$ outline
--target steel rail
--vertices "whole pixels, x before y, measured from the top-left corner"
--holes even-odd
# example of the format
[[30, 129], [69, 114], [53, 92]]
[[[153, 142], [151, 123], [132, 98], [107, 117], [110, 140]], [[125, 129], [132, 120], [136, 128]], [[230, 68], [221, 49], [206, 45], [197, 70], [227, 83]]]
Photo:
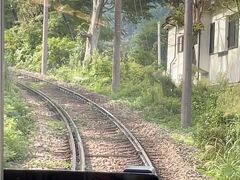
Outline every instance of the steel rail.
[[76, 126], [74, 122], [67, 112], [59, 105], [55, 102], [49, 97], [47, 95], [40, 91], [32, 88], [28, 86], [21, 83], [17, 82], [17, 85], [29, 91], [34, 93], [49, 103], [54, 109], [61, 117], [61, 118], [65, 123], [68, 130], [69, 134], [70, 145], [72, 153], [71, 168], [71, 170], [75, 171], [76, 170], [84, 171], [85, 169], [85, 155], [83, 147], [83, 143], [80, 135]]
[[89, 104], [89, 105], [94, 107], [100, 112], [104, 115], [108, 117], [124, 134], [133, 146], [138, 153], [138, 154], [145, 166], [148, 166], [154, 169], [155, 169], [148, 155], [140, 143], [137, 139], [127, 128], [122, 122], [111, 113], [107, 110], [99, 105], [93, 101], [82, 95], [67, 88], [56, 84], [41, 78], [35, 77], [31, 75], [27, 74], [25, 74], [21, 72], [21, 75], [26, 76], [27, 76], [36, 80], [42, 81], [54, 86], [66, 93], [74, 96], [78, 99], [80, 99]]
[[[125, 135], [134, 147], [143, 162], [145, 166], [149, 166], [153, 167], [153, 165], [150, 159], [142, 146], [135, 136], [126, 128], [127, 127], [111, 113], [107, 110], [91, 100], [82, 95], [75, 92], [71, 90], [64, 87], [60, 86], [57, 85], [58, 88], [66, 93], [73, 95], [79, 99], [80, 98], [91, 106], [95, 107], [96, 109], [104, 115], [108, 117]], [[53, 83], [49, 82], [50, 83], [54, 85]]]
[[4, 6], [5, 4], [5, 0], [0, 0], [0, 180], [3, 180], [4, 178], [3, 172], [4, 166], [4, 78], [4, 56], [4, 18], [5, 10]]

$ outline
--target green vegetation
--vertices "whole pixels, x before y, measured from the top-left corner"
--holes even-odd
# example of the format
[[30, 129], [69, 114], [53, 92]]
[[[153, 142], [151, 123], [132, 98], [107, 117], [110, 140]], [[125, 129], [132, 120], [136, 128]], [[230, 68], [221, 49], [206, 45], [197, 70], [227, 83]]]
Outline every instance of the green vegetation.
[[[172, 137], [176, 139], [200, 148], [201, 152], [199, 156], [203, 161], [202, 166], [198, 168], [205, 173], [217, 179], [239, 179], [240, 175], [240, 119], [240, 86], [228, 86], [224, 80], [219, 85], [213, 86], [203, 80], [193, 87], [193, 124], [192, 128], [185, 130], [180, 129], [180, 114], [181, 88], [174, 85], [169, 77], [165, 75], [164, 67], [156, 67], [157, 53], [157, 29], [156, 23], [159, 19], [148, 21], [142, 19], [143, 15], [149, 17], [149, 8], [154, 8], [148, 5], [142, 12], [135, 12], [135, 4], [129, 5], [135, 1], [124, 1], [125, 18], [136, 24], [134, 36], [129, 39], [128, 43], [122, 45], [121, 80], [121, 90], [115, 94], [111, 93], [112, 70], [112, 39], [113, 33], [111, 20], [107, 21], [105, 27], [101, 27], [101, 32], [98, 45], [98, 50], [94, 54], [90, 62], [83, 62], [86, 36], [79, 36], [80, 32], [84, 34], [88, 28], [85, 21], [65, 13], [68, 21], [64, 20], [62, 13], [50, 8], [49, 29], [49, 67], [48, 74], [62, 81], [84, 86], [93, 91], [110, 96], [115, 100], [123, 101], [132, 107], [142, 112], [146, 120], [156, 123], [162, 127], [166, 128], [172, 133]], [[28, 7], [29, 3], [22, 0], [20, 4], [13, 0], [8, 7], [6, 38], [6, 59], [10, 65], [34, 71], [40, 72], [42, 29], [42, 14], [40, 5], [32, 4]], [[6, 102], [6, 146], [5, 156], [7, 162], [23, 157], [24, 148], [27, 142], [26, 138], [29, 122], [26, 109], [22, 103], [15, 88], [10, 87], [7, 91]], [[179, 25], [183, 24], [183, 1], [167, 1], [171, 6], [170, 11], [171, 17], [170, 21], [174, 20]], [[67, 1], [63, 1], [64, 8], [77, 7], [85, 13], [91, 13], [91, 1]], [[18, 11], [18, 23], [12, 23], [12, 10]], [[196, 20], [194, 29], [197, 33], [204, 27]], [[110, 13], [102, 16], [105, 21], [112, 18]], [[74, 33], [69, 32], [68, 24]], [[16, 9], [10, 9], [16, 5]], [[76, 9], [75, 14], [80, 13]], [[141, 25], [137, 24], [141, 20]]]
[[5, 91], [5, 115], [4, 113], [5, 120], [4, 129], [5, 127], [4, 136], [4, 156], [6, 164], [6, 166], [13, 161], [15, 161], [23, 159], [27, 154], [27, 150], [29, 141], [28, 140], [28, 136], [31, 126], [31, 122], [29, 116], [29, 112], [26, 106], [23, 102], [17, 88], [15, 86], [11, 85], [7, 85], [7, 87]]
[[[12, 66], [16, 66], [19, 68], [26, 68], [30, 70], [40, 72], [41, 54], [42, 45], [41, 44], [41, 26], [40, 22], [32, 22], [24, 24], [20, 26], [16, 26], [6, 31], [5, 35], [6, 59]], [[65, 64], [70, 64], [73, 66], [77, 65], [82, 55], [83, 51], [83, 46], [82, 41], [77, 39], [74, 41], [67, 37], [50, 37], [48, 41], [49, 47], [49, 68], [53, 70], [60, 67]], [[71, 59], [71, 62], [68, 60]]]
[[[75, 41], [65, 38], [49, 37], [49, 74], [62, 81], [69, 82], [87, 87], [91, 90], [107, 95], [110, 95], [113, 99], [123, 101], [142, 112], [146, 119], [155, 123], [172, 131], [173, 137], [177, 139], [197, 146], [203, 150], [200, 156], [204, 163], [199, 169], [212, 176], [221, 179], [233, 179], [239, 176], [240, 171], [239, 154], [240, 145], [239, 140], [240, 129], [238, 116], [240, 111], [239, 87], [230, 87], [223, 83], [217, 86], [212, 86], [206, 83], [202, 82], [194, 86], [193, 97], [193, 127], [186, 131], [180, 130], [180, 107], [181, 89], [173, 84], [169, 77], [165, 76], [163, 70], [158, 70], [156, 66], [153, 62], [156, 57], [154, 57], [154, 47], [152, 49], [144, 49], [150, 47], [138, 46], [139, 42], [145, 43], [144, 33], [139, 33], [135, 40], [133, 39], [130, 45], [131, 51], [125, 57], [121, 63], [121, 90], [115, 94], [111, 94], [112, 58], [108, 51], [94, 54], [91, 64], [83, 67], [79, 60], [83, 52], [83, 44], [80, 39]], [[9, 62], [18, 67], [39, 71], [40, 65], [41, 49], [39, 44], [29, 53], [29, 40], [18, 46], [18, 51], [14, 51], [9, 48], [7, 52]], [[7, 161], [21, 157], [25, 144], [25, 131], [20, 130], [13, 142], [18, 141], [19, 148], [8, 150]], [[9, 46], [14, 44], [14, 40], [11, 29], [7, 31], [6, 41]], [[14, 122], [10, 117], [7, 124], [9, 130], [16, 131], [18, 121]], [[136, 52], [142, 52], [141, 56]], [[6, 138], [11, 136], [7, 134]], [[23, 36], [18, 35], [16, 38]], [[7, 140], [10, 144], [11, 140]], [[24, 48], [28, 49], [25, 52]], [[6, 146], [11, 148], [11, 145]], [[125, 48], [129, 49], [127, 45]], [[147, 30], [143, 28], [143, 31]]]
[[[124, 101], [133, 107], [141, 111], [146, 119], [155, 123], [172, 131], [173, 137], [179, 140], [197, 146], [203, 151], [199, 156], [203, 161], [203, 165], [198, 168], [205, 173], [218, 179], [237, 179], [240, 175], [240, 164], [239, 160], [240, 140], [240, 86], [229, 86], [225, 83], [213, 86], [203, 81], [194, 86], [193, 95], [193, 128], [184, 131], [180, 129], [180, 104], [181, 90], [173, 84], [169, 78], [163, 74], [162, 70], [157, 70], [153, 65], [147, 66], [143, 66], [133, 62], [121, 63], [122, 74], [121, 91], [110, 96], [114, 99]], [[68, 82], [83, 85], [94, 91], [108, 95], [111, 94], [111, 63], [110, 58], [95, 55], [97, 61], [92, 64], [88, 69], [72, 69], [62, 68], [55, 72], [54, 76], [59, 79]], [[99, 58], [102, 58], [101, 62]]]
[[68, 134], [68, 132], [66, 128], [66, 125], [64, 121], [60, 121], [56, 119], [52, 119], [52, 120], [47, 121], [47, 124], [53, 134], [57, 134], [58, 136], [63, 135], [63, 136], [67, 134]]
[[210, 86], [205, 84], [201, 84], [195, 87], [193, 104], [195, 112], [195, 118], [198, 122], [196, 128], [196, 135], [195, 139], [199, 147], [203, 148], [202, 158], [205, 163], [202, 169], [208, 174], [218, 179], [238, 179], [240, 176], [240, 162], [239, 160], [240, 156], [239, 152], [240, 148], [240, 143], [239, 139], [240, 135], [240, 121], [239, 117], [240, 107], [240, 86], [229, 86], [225, 83], [217, 86]]

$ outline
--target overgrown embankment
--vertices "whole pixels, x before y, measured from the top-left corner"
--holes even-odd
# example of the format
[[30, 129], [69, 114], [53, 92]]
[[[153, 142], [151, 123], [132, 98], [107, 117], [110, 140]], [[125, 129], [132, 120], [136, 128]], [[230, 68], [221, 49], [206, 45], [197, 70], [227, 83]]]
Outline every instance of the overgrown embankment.
[[9, 83], [8, 84], [5, 89], [5, 100], [4, 105], [5, 107], [4, 112], [4, 121], [5, 119], [4, 126], [4, 154], [5, 166], [9, 166], [11, 163], [16, 161], [21, 160], [26, 157], [28, 150], [27, 152], [29, 142], [28, 139], [28, 135], [31, 128], [31, 121], [29, 117], [29, 113], [30, 113], [27, 107], [21, 98], [18, 88], [17, 88], [13, 85]]
[[69, 82], [88, 87], [91, 90], [103, 94], [112, 96], [113, 99], [117, 100], [126, 101], [130, 105], [136, 108], [144, 113], [147, 119], [166, 124], [171, 127], [178, 127], [179, 123], [178, 123], [180, 115], [180, 97], [181, 93], [179, 89], [172, 83], [169, 77], [163, 75], [161, 70], [157, 70], [156, 66], [146, 66], [140, 65], [134, 62], [121, 62], [121, 90], [115, 94], [111, 94], [111, 59], [108, 57], [102, 57], [102, 55], [98, 55], [92, 64], [87, 68], [80, 68], [70, 69], [66, 67], [63, 67], [52, 73], [57, 79]]
[[240, 143], [239, 139], [240, 133], [240, 122], [239, 118], [240, 108], [240, 86], [228, 86], [226, 82], [213, 86], [206, 82], [200, 82], [193, 87], [193, 127], [186, 131], [180, 130], [180, 109], [181, 89], [175, 86], [168, 77], [163, 75], [162, 71], [157, 70], [154, 66], [143, 66], [133, 62], [126, 62], [121, 64], [122, 74], [121, 90], [115, 94], [111, 94], [111, 61], [106, 57], [96, 56], [96, 60], [88, 69], [80, 68], [70, 69], [66, 67], [62, 67], [53, 73], [55, 77], [63, 81], [85, 86], [94, 91], [108, 95], [111, 95], [113, 99], [127, 102], [131, 106], [142, 112], [146, 119], [161, 125], [172, 131], [174, 135], [179, 140], [184, 139], [190, 139], [191, 144], [197, 146], [202, 150], [200, 156], [204, 163], [199, 168], [207, 174], [215, 178], [224, 179], [237, 179], [240, 175], [240, 164], [239, 159], [240, 153]]
[[240, 130], [240, 86], [238, 85], [234, 86], [230, 86], [225, 83], [220, 84], [216, 86], [212, 86], [202, 83], [194, 87], [193, 101], [194, 115], [194, 120], [197, 122], [195, 128], [195, 135], [194, 139], [199, 147], [203, 150], [201, 156], [204, 162], [203, 169], [208, 174], [218, 179], [238, 179], [240, 176]]

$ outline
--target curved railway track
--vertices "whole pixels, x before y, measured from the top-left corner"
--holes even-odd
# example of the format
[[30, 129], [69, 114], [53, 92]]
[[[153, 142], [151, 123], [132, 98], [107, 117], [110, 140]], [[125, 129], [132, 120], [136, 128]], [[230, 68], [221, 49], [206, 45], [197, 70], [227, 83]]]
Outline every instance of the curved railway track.
[[80, 136], [79, 132], [75, 124], [72, 119], [66, 111], [59, 105], [55, 102], [49, 97], [44, 93], [31, 87], [18, 82], [17, 85], [18, 86], [21, 88], [26, 89], [26, 90], [35, 94], [50, 104], [53, 109], [58, 113], [63, 121], [64, 121], [68, 131], [69, 135], [69, 140], [71, 152], [71, 170], [79, 170], [84, 171], [85, 169], [85, 157], [82, 140]]
[[[91, 133], [88, 133], [84, 135], [84, 131], [80, 133], [83, 140], [83, 144], [75, 143], [81, 151], [78, 154], [85, 151], [85, 159], [82, 157], [76, 158], [76, 162], [81, 163], [78, 159], [83, 159], [86, 161], [86, 165], [81, 165], [79, 170], [94, 170], [94, 165], [91, 164], [96, 163], [98, 158], [106, 158], [100, 162], [108, 161], [105, 159], [116, 158], [120, 158], [125, 159], [126, 162], [121, 163], [117, 162], [121, 167], [125, 166], [136, 165], [140, 166], [141, 165], [150, 167], [154, 169], [153, 165], [150, 159], [142, 146], [137, 139], [126, 127], [123, 123], [112, 114], [104, 108], [99, 105], [88, 98], [67, 88], [60, 86], [48, 81], [26, 74], [21, 74], [22, 80], [29, 84], [29, 80], [33, 83], [39, 82], [43, 82], [47, 84], [42, 91], [45, 92], [45, 96], [55, 99], [55, 101], [66, 105], [68, 103], [74, 103], [80, 114], [87, 114], [86, 116], [82, 116], [81, 120], [84, 121], [83, 124], [87, 124], [86, 126]], [[95, 150], [96, 148], [101, 152], [95, 154], [91, 148], [88, 143], [88, 139], [93, 139], [96, 138], [96, 141], [93, 142]], [[76, 122], [75, 129], [81, 129], [81, 123], [79, 126], [77, 120], [72, 120], [69, 126], [73, 126], [74, 122]], [[104, 138], [105, 143], [107, 139], [110, 142], [111, 146], [103, 143], [98, 143]], [[93, 131], [99, 127], [97, 135]], [[68, 110], [69, 113], [72, 117], [73, 112]], [[111, 153], [107, 153], [108, 150]], [[114, 169], [117, 171], [120, 169]], [[36, 90], [34, 91], [41, 92]], [[76, 135], [73, 135], [74, 138]], [[61, 97], [65, 96], [65, 98]], [[56, 104], [56, 102], [55, 105], [60, 106]]]

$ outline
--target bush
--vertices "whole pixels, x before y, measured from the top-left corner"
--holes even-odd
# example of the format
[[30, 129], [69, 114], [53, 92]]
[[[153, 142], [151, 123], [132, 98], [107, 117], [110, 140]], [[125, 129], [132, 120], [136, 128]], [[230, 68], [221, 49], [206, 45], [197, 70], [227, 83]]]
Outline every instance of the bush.
[[28, 136], [31, 126], [31, 122], [28, 113], [29, 113], [26, 107], [22, 101], [18, 92], [16, 88], [11, 85], [8, 85], [8, 88], [5, 94], [6, 94], [5, 99], [5, 113], [4, 118], [5, 116], [5, 120], [4, 129], [5, 127], [4, 136], [4, 158], [5, 162], [7, 162], [19, 160], [23, 158], [27, 155], [27, 149], [29, 141], [28, 140]]
[[[64, 65], [69, 64], [69, 59], [70, 57], [73, 52], [72, 52], [76, 45], [75, 42], [72, 41], [67, 38], [49, 38], [48, 41], [49, 50], [48, 51], [48, 68], [51, 70], [56, 69]], [[36, 67], [40, 67], [40, 65], [42, 54], [41, 55], [42, 49], [42, 45], [38, 45], [34, 53], [33, 58], [33, 64], [29, 64], [29, 67], [30, 67], [34, 64]], [[30, 69], [35, 70], [31, 68], [30, 68]]]
[[[22, 23], [21, 25], [12, 27], [11, 29], [6, 30], [5, 35], [5, 54], [6, 59], [10, 66], [16, 66], [20, 68], [26, 68], [26, 69], [39, 72], [41, 67], [42, 47], [42, 25], [41, 21], [31, 21], [27, 23]], [[65, 37], [55, 37], [58, 35], [64, 36], [67, 30], [60, 32], [62, 20], [57, 13], [53, 13], [53, 17], [50, 20], [50, 29], [48, 41], [49, 52], [48, 50], [49, 69], [50, 71], [58, 68], [64, 65], [69, 65], [74, 66], [78, 65], [83, 55], [84, 46], [82, 39], [78, 38], [74, 41], [69, 38]]]
[[156, 39], [157, 35], [157, 22], [154, 20], [143, 20], [141, 24], [135, 32], [135, 33], [134, 37], [132, 37], [130, 42], [127, 44], [123, 46], [123, 52], [125, 52], [124, 56], [127, 57], [127, 61], [132, 62], [134, 62], [144, 66], [148, 66], [157, 62], [157, 43]]
[[149, 66], [150, 65], [156, 61], [156, 58], [152, 52], [146, 51], [143, 49], [137, 48], [139, 49], [133, 50], [132, 50], [128, 56], [129, 60], [145, 66]]
[[6, 59], [12, 66], [17, 65], [28, 64], [32, 61], [32, 57], [35, 49], [37, 45], [41, 43], [42, 37], [42, 33], [41, 26], [42, 28], [41, 22], [36, 21], [32, 21], [21, 24], [20, 26], [15, 26], [5, 32], [5, 39]]
[[4, 158], [6, 162], [12, 161], [20, 159], [25, 156], [26, 156], [27, 143], [27, 138], [28, 137], [24, 136], [23, 132], [18, 129], [18, 125], [16, 119], [5, 117], [6, 121], [5, 123], [4, 140], [4, 145], [5, 149], [4, 154]]
[[64, 66], [51, 72], [51, 74], [57, 78], [66, 82], [70, 82], [87, 86], [92, 90], [106, 94], [111, 92], [111, 83], [112, 67], [112, 63], [110, 57], [101, 55], [102, 54], [95, 54], [93, 57], [93, 61], [87, 67], [77, 66], [70, 68], [66, 66]]
[[195, 137], [197, 144], [203, 151], [202, 157], [205, 163], [203, 169], [206, 173], [218, 179], [238, 179], [240, 172], [240, 162], [236, 159], [239, 159], [240, 141], [239, 143], [240, 133], [240, 121], [239, 117], [240, 107], [240, 95], [239, 97], [240, 87], [238, 86], [229, 87], [226, 83], [220, 85], [214, 86], [210, 86], [206, 84], [201, 84], [201, 83], [194, 88], [193, 103], [194, 117], [197, 127]]

